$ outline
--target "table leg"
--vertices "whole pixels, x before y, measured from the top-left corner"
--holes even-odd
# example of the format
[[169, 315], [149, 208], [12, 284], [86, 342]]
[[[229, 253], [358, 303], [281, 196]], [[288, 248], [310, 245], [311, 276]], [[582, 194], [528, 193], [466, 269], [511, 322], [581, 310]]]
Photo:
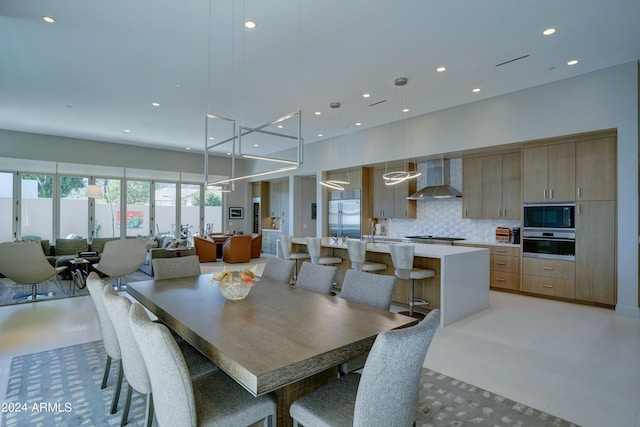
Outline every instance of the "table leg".
[[295, 400], [338, 378], [338, 368], [334, 367], [296, 382], [279, 389], [274, 392], [276, 400], [276, 408], [277, 412], [276, 419], [276, 426], [281, 427], [292, 427], [293, 421], [289, 414], [289, 407]]

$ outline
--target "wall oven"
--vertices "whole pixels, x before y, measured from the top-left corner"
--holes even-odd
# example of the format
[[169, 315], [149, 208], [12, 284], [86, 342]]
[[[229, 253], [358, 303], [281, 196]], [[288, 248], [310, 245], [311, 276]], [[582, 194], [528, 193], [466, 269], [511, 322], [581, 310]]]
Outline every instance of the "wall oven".
[[566, 260], [575, 261], [575, 204], [525, 204], [523, 215], [522, 248], [523, 257]]

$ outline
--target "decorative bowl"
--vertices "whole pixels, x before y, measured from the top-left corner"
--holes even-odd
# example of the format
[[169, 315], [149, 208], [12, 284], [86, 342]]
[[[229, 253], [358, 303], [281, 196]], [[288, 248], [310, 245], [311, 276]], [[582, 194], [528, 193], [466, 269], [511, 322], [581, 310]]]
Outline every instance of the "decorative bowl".
[[234, 280], [232, 281], [228, 280], [224, 280], [219, 282], [219, 288], [221, 293], [226, 299], [235, 301], [236, 300], [241, 300], [247, 297], [253, 285], [250, 283], [239, 280]]

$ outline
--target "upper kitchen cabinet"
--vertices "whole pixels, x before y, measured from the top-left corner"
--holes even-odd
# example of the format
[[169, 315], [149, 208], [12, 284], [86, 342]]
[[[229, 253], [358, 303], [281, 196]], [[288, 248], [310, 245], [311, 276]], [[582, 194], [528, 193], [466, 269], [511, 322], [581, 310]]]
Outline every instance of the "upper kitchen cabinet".
[[271, 217], [288, 217], [288, 202], [289, 198], [288, 191], [289, 186], [287, 181], [282, 181], [278, 182], [271, 182], [269, 186], [269, 211]]
[[412, 200], [407, 200], [407, 197], [416, 191], [416, 179], [409, 180], [393, 185], [386, 185], [383, 178], [385, 172], [384, 168], [374, 169], [373, 178], [373, 217], [378, 218], [416, 218], [416, 201]]
[[558, 202], [575, 200], [575, 190], [576, 186], [575, 169], [576, 150], [574, 142], [562, 143], [523, 148], [523, 202]]
[[520, 183], [520, 152], [507, 153], [463, 159], [463, 218], [489, 219], [519, 219], [521, 202]]
[[576, 144], [575, 154], [576, 158], [576, 201], [615, 200], [615, 177], [616, 173], [615, 162], [616, 149], [615, 138], [611, 137], [583, 141]]

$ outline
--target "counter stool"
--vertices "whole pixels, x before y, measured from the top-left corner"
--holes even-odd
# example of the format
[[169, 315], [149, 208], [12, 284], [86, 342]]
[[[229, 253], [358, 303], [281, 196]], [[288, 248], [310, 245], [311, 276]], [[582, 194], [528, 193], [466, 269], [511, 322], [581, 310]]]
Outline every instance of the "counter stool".
[[435, 271], [428, 269], [423, 269], [413, 268], [414, 250], [414, 245], [410, 244], [390, 244], [389, 248], [395, 270], [395, 274], [399, 279], [408, 279], [408, 294], [409, 316], [413, 316], [413, 307], [420, 305], [428, 305], [429, 302], [414, 297], [414, 279], [421, 280], [435, 276]]
[[315, 237], [306, 237], [307, 247], [309, 255], [313, 264], [326, 265], [333, 265], [342, 263], [342, 258], [333, 256], [321, 256], [321, 238]]
[[292, 237], [289, 235], [284, 235], [284, 234], [280, 236], [279, 242], [281, 251], [283, 259], [293, 260], [295, 261], [294, 274], [294, 282], [297, 277], [297, 268], [298, 260], [310, 259], [309, 253], [299, 252], [292, 252]]
[[349, 239], [346, 243], [350, 260], [352, 264], [352, 268], [357, 271], [372, 272], [386, 270], [388, 266], [383, 263], [371, 262], [365, 261], [367, 241], [353, 240]]

